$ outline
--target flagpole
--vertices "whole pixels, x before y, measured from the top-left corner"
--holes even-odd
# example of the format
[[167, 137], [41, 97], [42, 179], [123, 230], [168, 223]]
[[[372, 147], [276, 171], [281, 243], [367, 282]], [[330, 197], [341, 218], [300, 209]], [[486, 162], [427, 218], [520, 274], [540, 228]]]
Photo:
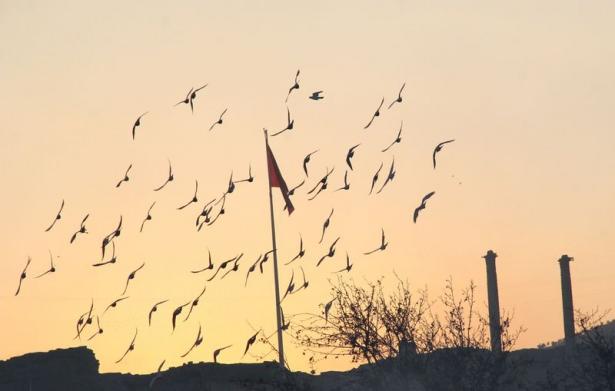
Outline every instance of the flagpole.
[[[276, 318], [279, 360], [279, 363], [282, 368], [285, 368], [284, 352], [283, 345], [283, 338], [281, 320], [280, 298], [277, 255], [277, 250], [275, 229], [275, 225], [273, 205], [272, 194], [271, 179], [268, 174], [269, 184], [269, 195], [270, 213], [272, 237], [274, 277], [275, 292], [276, 314]], [[266, 145], [266, 151], [268, 151], [268, 137], [267, 130], [264, 128], [264, 133]]]

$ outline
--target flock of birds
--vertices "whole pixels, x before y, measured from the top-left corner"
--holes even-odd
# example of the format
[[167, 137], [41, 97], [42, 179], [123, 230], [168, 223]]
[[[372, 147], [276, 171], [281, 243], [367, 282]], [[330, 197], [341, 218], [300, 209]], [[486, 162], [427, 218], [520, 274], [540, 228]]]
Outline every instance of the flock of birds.
[[[94, 314], [94, 299], [88, 309], [77, 317], [75, 339], [85, 338], [86, 328], [92, 329], [88, 341], [103, 333], [101, 322], [108, 311], [112, 311], [129, 298], [128, 293], [131, 283], [146, 266], [144, 262], [127, 275], [123, 290], [117, 299], [108, 304], [100, 314]], [[225, 207], [227, 198], [236, 191], [236, 186], [241, 183], [253, 183], [255, 178], [249, 165], [247, 177], [235, 180], [231, 172], [228, 184], [219, 197], [206, 201], [195, 218], [195, 229], [199, 231], [205, 226], [211, 226], [226, 213]], [[206, 284], [217, 278], [221, 280], [232, 273], [237, 273], [244, 257], [243, 252], [220, 262], [215, 262], [210, 251], [207, 265], [197, 270], [191, 270], [191, 274], [211, 273]], [[121, 235], [123, 221], [120, 215], [117, 226], [101, 239], [101, 257], [99, 262], [92, 264], [96, 268], [107, 267], [117, 262], [115, 239]], [[183, 322], [188, 320], [206, 291], [205, 284], [199, 294], [169, 311], [169, 322], [172, 332], [179, 326], [178, 318], [184, 313]], [[394, 156], [385, 178], [381, 181], [383, 161], [372, 176], [369, 194], [381, 192], [394, 180], [396, 173]], [[346, 168], [343, 178], [343, 184], [334, 191], [349, 191], [351, 187], [348, 176], [354, 171], [353, 160], [361, 144], [349, 147], [345, 157]], [[281, 301], [291, 295], [308, 288], [309, 283], [304, 270], [300, 265], [301, 280], [295, 277], [294, 269]], [[272, 249], [261, 254], [251, 263], [246, 272], [244, 286], [248, 286], [249, 278], [258, 269], [261, 274], [265, 273], [264, 266], [276, 249]], [[329, 179], [335, 170], [327, 168], [324, 176], [320, 177], [306, 193], [308, 200], [313, 200], [320, 194], [328, 189]], [[315, 150], [304, 156], [302, 164], [305, 177], [300, 183], [288, 190], [288, 197], [293, 196], [310, 178], [310, 163], [319, 150]], [[174, 106], [187, 105], [193, 113], [198, 95], [208, 84], [195, 89], [191, 88], [186, 96]], [[316, 267], [321, 266], [326, 260], [335, 257], [339, 236], [331, 241], [328, 250], [316, 261]], [[80, 236], [88, 233], [86, 225], [90, 214], [86, 214], [82, 219], [79, 226], [70, 237], [69, 242], [74, 243]], [[295, 122], [287, 105], [286, 127], [273, 133], [270, 137], [277, 137], [293, 130]], [[193, 204], [199, 203], [199, 184], [197, 179], [194, 191], [189, 199], [178, 206], [177, 210], [183, 210]], [[325, 241], [335, 210], [331, 210], [321, 226], [319, 245]], [[436, 193], [432, 191], [425, 195], [414, 211], [413, 220], [416, 224], [421, 212], [426, 208], [427, 202]], [[387, 250], [388, 242], [383, 228], [378, 245], [363, 253], [367, 255]], [[161, 184], [153, 189], [154, 193], [161, 191], [174, 180], [173, 168], [169, 160], [169, 168]], [[127, 355], [135, 349], [138, 332], [136, 328], [126, 350], [119, 355], [116, 363], [122, 362]], [[32, 260], [28, 257], [26, 264], [19, 277], [16, 296], [22, 291]], [[149, 327], [155, 315], [169, 300], [157, 301], [146, 313]], [[203, 342], [203, 333], [200, 323], [197, 334], [192, 344], [181, 357], [186, 357]], [[383, 97], [363, 129], [368, 129], [382, 114], [381, 110], [386, 101]], [[285, 265], [293, 264], [306, 256], [303, 239], [300, 234], [298, 252]], [[395, 137], [381, 152], [387, 152], [402, 142], [403, 120]], [[445, 146], [455, 140], [447, 140], [435, 145], [432, 156], [433, 169], [437, 167], [437, 156]], [[63, 200], [52, 221], [45, 231], [50, 231], [61, 221], [65, 204]], [[242, 357], [246, 355], [261, 333], [261, 329], [250, 335], [246, 342]], [[132, 127], [132, 140], [136, 139], [144, 118], [149, 112], [145, 112], [138, 117]], [[139, 229], [141, 233], [152, 219], [152, 211], [156, 204], [155, 200], [149, 207]], [[130, 181], [131, 163], [114, 187], [118, 188]], [[404, 82], [395, 98], [387, 107], [387, 111], [403, 101]], [[50, 267], [33, 278], [40, 278], [55, 272], [54, 258], [50, 251]], [[300, 89], [298, 70], [286, 97], [286, 103], [296, 89]], [[209, 127], [209, 131], [223, 124], [227, 107]], [[334, 273], [350, 272], [353, 266], [350, 256], [347, 252], [345, 266]], [[217, 363], [219, 354], [233, 345], [226, 345], [213, 350], [213, 361]], [[316, 102], [324, 99], [324, 91], [315, 91], [308, 98]], [[324, 303], [324, 322], [328, 321], [328, 315], [334, 300]], [[291, 322], [283, 321], [282, 329], [286, 330]], [[164, 364], [164, 360], [157, 370], [159, 374]]]

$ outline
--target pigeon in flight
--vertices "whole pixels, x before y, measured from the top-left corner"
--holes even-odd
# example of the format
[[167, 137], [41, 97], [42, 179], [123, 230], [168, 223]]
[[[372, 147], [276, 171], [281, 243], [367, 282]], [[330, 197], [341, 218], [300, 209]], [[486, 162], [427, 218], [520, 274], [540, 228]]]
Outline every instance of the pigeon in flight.
[[353, 264], [352, 266], [349, 256], [348, 252], [346, 255], [346, 267], [342, 269], [335, 272], [335, 273], [346, 272], [350, 272], [352, 268]]
[[248, 279], [251, 273], [254, 272], [257, 266], [261, 260], [262, 259], [262, 255], [263, 254], [259, 255], [257, 259], [249, 268], [246, 274], [246, 278], [245, 280], [244, 287], [248, 286], [247, 285]]
[[301, 235], [300, 236], [300, 243], [299, 250], [296, 256], [284, 265], [287, 265], [293, 262], [298, 259], [303, 257], [305, 254], [305, 250], [303, 246], [303, 241]]
[[248, 176], [247, 178], [235, 181], [234, 183], [238, 183], [247, 182], [251, 183], [254, 181], [254, 177], [252, 174], [251, 168], [251, 164], [250, 163], [249, 168]]
[[106, 246], [116, 237], [120, 236], [121, 232], [122, 224], [122, 217], [120, 214], [120, 220], [116, 229], [108, 235], [103, 238], [102, 244], [101, 249], [102, 247], [102, 254], [101, 259], [103, 259], [104, 258]]
[[111, 258], [107, 261], [102, 262], [93, 264], [92, 266], [97, 267], [106, 265], [116, 263], [117, 259], [115, 253], [115, 243], [113, 242], [111, 242], [112, 246], [112, 254]]
[[169, 160], [169, 169], [168, 176], [165, 182], [160, 186], [154, 189], [154, 191], [158, 191], [162, 189], [170, 182], [174, 180], [174, 177], [172, 169], [171, 163]]
[[429, 200], [435, 193], [435, 191], [432, 191], [424, 196], [422, 199], [421, 204], [415, 209], [413, 217], [413, 221], [415, 224], [417, 220], [421, 211], [421, 210], [425, 209], [427, 200]]
[[335, 298], [325, 304], [324, 307], [324, 313], [325, 321], [328, 322], [328, 316], [333, 304], [336, 299]]
[[381, 231], [381, 243], [379, 247], [371, 251], [364, 253], [364, 255], [369, 255], [378, 251], [384, 251], [388, 245], [388, 242], [386, 242], [385, 234], [383, 228]]
[[136, 329], [135, 332], [135, 334], [129, 346], [123, 355], [115, 362], [116, 364], [120, 362], [125, 358], [128, 353], [134, 350], [135, 346], [135, 341], [138, 333], [138, 329]]
[[151, 324], [153, 313], [157, 311], [159, 306], [169, 301], [168, 300], [168, 299], [157, 302], [153, 305], [148, 314], [148, 323], [150, 327], [151, 325]]
[[201, 269], [193, 271], [190, 272], [194, 274], [203, 272], [207, 270], [211, 270], [214, 268], [214, 264], [212, 262], [212, 258], [210, 250], [208, 250], [208, 265], [205, 267]]
[[210, 126], [209, 131], [212, 131], [213, 129], [216, 125], [221, 125], [223, 122], [223, 117], [226, 112], [227, 112], [228, 108], [225, 108], [223, 112], [222, 112], [217, 120]]
[[201, 325], [199, 325], [198, 333], [196, 339], [192, 345], [187, 352], [180, 356], [182, 357], [182, 358], [187, 356], [193, 349], [197, 347], [203, 342], [202, 331]]
[[355, 149], [359, 147], [361, 145], [360, 143], [351, 147], [348, 151], [346, 157], [346, 162], [350, 169], [353, 170], [351, 159], [354, 157]]
[[406, 83], [404, 82], [399, 91], [398, 94], [397, 98], [393, 101], [391, 103], [388, 107], [388, 109], [392, 109], [390, 108], [396, 103], [400, 103], [403, 101], [402, 94], [403, 91], [405, 87]]
[[28, 256], [27, 262], [23, 270], [20, 275], [18, 287], [15, 294], [16, 297], [19, 293], [21, 288], [22, 282], [26, 277], [26, 272], [31, 262], [31, 258], [29, 257]]
[[192, 301], [190, 305], [189, 311], [184, 321], [187, 321], [191, 314], [193, 310], [199, 303], [200, 298], [202, 297], [206, 290], [206, 286], [204, 286], [202, 290], [197, 297], [193, 300]]
[[218, 363], [217, 359], [220, 353], [224, 350], [231, 347], [233, 345], [229, 345], [222, 347], [215, 350], [214, 349], [213, 355], [213, 359], [214, 363]]
[[246, 345], [243, 356], [242, 357], [247, 353], [250, 348], [256, 341], [256, 339], [261, 330], [258, 330], [254, 335], [249, 338], [246, 344]]
[[87, 215], [82, 219], [80, 226], [80, 227], [71, 237], [69, 243], [72, 244], [76, 238], [78, 234], [86, 234], [87, 232], [87, 230], [85, 226], [85, 223], [89, 216], [89, 214], [85, 214]]
[[137, 118], [132, 128], [132, 138], [134, 141], [136, 134], [136, 128], [140, 126], [141, 122], [141, 119], [149, 112], [145, 112]]
[[338, 237], [331, 245], [329, 249], [328, 253], [322, 256], [317, 263], [317, 268], [327, 257], [331, 258], [335, 255], [335, 251], [336, 251], [335, 247], [337, 243], [340, 239], [340, 237]]
[[395, 139], [392, 143], [382, 150], [382, 152], [386, 152], [387, 151], [396, 144], [401, 142], [402, 138], [401, 137], [403, 125], [403, 121], [402, 120], [399, 130]]
[[442, 150], [443, 146], [449, 143], [451, 143], [455, 141], [456, 140], [452, 139], [440, 143], [436, 146], [433, 152], [433, 156], [432, 156], [434, 171], [436, 168], [436, 154]]
[[191, 88], [184, 99], [183, 99], [174, 105], [175, 106], [182, 104], [190, 104], [192, 92], [193, 92], [193, 88]]
[[271, 135], [273, 137], [278, 135], [288, 130], [292, 130], [294, 127], [294, 119], [291, 119], [291, 116], [289, 108], [287, 106], [287, 124], [285, 128]]
[[332, 216], [334, 212], [334, 209], [332, 209], [329, 215], [325, 221], [324, 221], [322, 230], [321, 237], [318, 243], [320, 244], [323, 241], [325, 233], [330, 224], [330, 221]]
[[172, 331], [174, 331], [176, 326], [176, 321], [177, 317], [181, 314], [184, 307], [192, 303], [190, 302], [184, 303], [186, 304], [181, 305], [174, 310], [172, 314]]
[[140, 232], [143, 232], [143, 229], [146, 222], [152, 219], [151, 212], [152, 209], [156, 203], [156, 201], [154, 201], [151, 205], [148, 210], [147, 215], [142, 222], [139, 233]]
[[320, 90], [321, 91], [317, 91], [313, 92], [309, 98], [310, 99], [317, 101], [325, 98], [321, 95], [324, 91]]
[[215, 273], [207, 280], [208, 282], [213, 280], [220, 271], [221, 270], [226, 269], [226, 266], [232, 262], [233, 262], [242, 257], [243, 255], [243, 253], [238, 256], [232, 258], [221, 263]]
[[56, 269], [53, 262], [53, 256], [51, 252], [52, 251], [49, 251], [50, 259], [50, 268], [41, 274], [35, 277], [35, 278], [39, 278], [49, 273], [53, 273], [56, 272]]
[[326, 175], [320, 179], [320, 181], [306, 194], [311, 194], [315, 192], [318, 188], [318, 191], [308, 200], [312, 200], [316, 198], [322, 191], [327, 189], [328, 183], [328, 177], [333, 173], [334, 169], [334, 168], [328, 172], [328, 168]]
[[101, 316], [105, 314], [108, 310], [112, 308], [116, 308], [118, 303], [129, 298], [127, 295], [126, 297], [122, 297], [118, 299], [117, 299], [107, 306], [102, 315]]
[[202, 86], [192, 91], [192, 92], [190, 95], [189, 102], [191, 110], [192, 114], [193, 113], [194, 105], [194, 100], [196, 99], [197, 95], [196, 95], [198, 91], [202, 90], [203, 88], [207, 87], [208, 84], [206, 84]]
[[56, 222], [60, 220], [62, 216], [61, 215], [65, 203], [63, 199], [60, 208], [51, 224], [45, 231], [46, 232], [50, 231], [54, 226], [56, 223]]
[[394, 165], [395, 161], [394, 158], [393, 158], [387, 177], [385, 181], [381, 187], [377, 192], [378, 195], [384, 188], [388, 183], [394, 179], [396, 173]]
[[100, 323], [99, 316], [96, 316], [97, 327], [97, 331], [89, 338], [88, 339], [89, 342], [91, 340], [98, 335], [103, 334], [104, 330], [102, 328]]
[[344, 176], [344, 185], [336, 190], [337, 191], [344, 190], [348, 190], [350, 189], [350, 185], [348, 181], [348, 172], [346, 169]]
[[293, 86], [289, 89], [288, 94], [285, 101], [287, 102], [289, 98], [289, 97], [293, 90], [301, 88], [300, 87], [298, 82], [298, 78], [300, 74], [300, 70], [298, 69], [295, 76]]
[[166, 361], [167, 360], [163, 360], [160, 365], [159, 365], [157, 370], [156, 375], [154, 375], [150, 381], [149, 386], [148, 386], [150, 390], [152, 389], [154, 385], [163, 375], [161, 371]]
[[384, 98], [383, 97], [376, 111], [375, 111], [370, 120], [364, 128], [365, 129], [367, 129], [373, 122], [375, 118], [380, 116], [380, 109], [381, 109], [384, 102]]
[[126, 170], [125, 173], [124, 177], [116, 184], [116, 188], [119, 188], [123, 182], [128, 182], [130, 179], [128, 175], [133, 165], [131, 163]]
[[131, 272], [127, 278], [125, 288], [122, 293], [121, 295], [124, 295], [126, 292], [130, 281], [135, 278], [137, 272], [139, 271], [145, 266], [145, 262], [143, 262], [138, 268]]
[[303, 161], [303, 167], [306, 177], [309, 177], [308, 168], [307, 166], [311, 159], [312, 155], [313, 155], [318, 152], [318, 150], [314, 150], [314, 151], [305, 156], [304, 160]]
[[286, 290], [281, 300], [280, 299], [280, 303], [283, 301], [288, 294], [293, 293], [295, 287], [294, 280], [294, 271], [293, 269], [291, 276], [291, 278], [288, 285]]
[[380, 172], [383, 167], [383, 163], [382, 162], [378, 169], [374, 175], [372, 179], [371, 186], [369, 194], [372, 194], [373, 189], [376, 182], [378, 181]]
[[198, 180], [195, 180], [196, 184], [194, 194], [192, 198], [185, 204], [181, 205], [176, 209], [181, 210], [185, 208], [191, 204], [194, 203], [198, 202], [198, 196], [197, 198], [198, 188]]
[[289, 190], [288, 195], [290, 196], [294, 195], [294, 192], [299, 188], [305, 184], [305, 180], [304, 179], [301, 183], [294, 187]]

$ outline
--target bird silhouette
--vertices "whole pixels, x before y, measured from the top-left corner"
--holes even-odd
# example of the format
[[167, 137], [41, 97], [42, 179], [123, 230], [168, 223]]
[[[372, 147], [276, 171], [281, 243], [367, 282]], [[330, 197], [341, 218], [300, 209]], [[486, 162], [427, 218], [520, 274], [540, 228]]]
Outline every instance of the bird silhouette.
[[72, 339], [81, 339], [81, 333], [84, 326], [85, 328], [85, 318], [87, 314], [87, 312], [80, 315], [76, 324], [76, 336]]
[[185, 208], [191, 204], [194, 203], [198, 202], [198, 196], [197, 198], [198, 188], [198, 180], [195, 180], [196, 184], [194, 194], [192, 198], [186, 203], [182, 205], [177, 208], [179, 210], [181, 210]]
[[201, 325], [199, 325], [199, 327], [196, 339], [187, 352], [180, 356], [182, 357], [182, 358], [187, 356], [192, 350], [198, 346], [203, 342], [202, 331]]
[[229, 273], [233, 272], [237, 272], [239, 269], [239, 260], [242, 258], [243, 254], [243, 252], [240, 256], [235, 259], [233, 265], [226, 273], [221, 276], [220, 280], [224, 279]]
[[206, 203], [205, 204], [201, 212], [197, 217], [196, 222], [196, 226], [198, 227], [202, 224], [200, 220], [203, 216], [205, 218], [203, 223], [209, 223], [211, 220], [210, 214], [213, 208], [213, 207], [209, 205], [213, 204], [216, 200], [215, 198], [210, 201]]
[[235, 184], [238, 183], [247, 182], [251, 183], [254, 181], [254, 177], [252, 174], [251, 168], [251, 164], [250, 163], [248, 173], [248, 177], [244, 179], [238, 180], [234, 182]]
[[377, 192], [378, 195], [384, 188], [388, 183], [394, 179], [396, 173], [394, 163], [395, 165], [395, 162], [394, 158], [393, 158], [387, 177], [385, 181], [381, 187]]
[[397, 98], [393, 101], [391, 103], [388, 107], [388, 109], [391, 109], [394, 104], [397, 103], [401, 103], [403, 100], [402, 95], [401, 95], [405, 87], [406, 83], [404, 82], [399, 91], [398, 94]]
[[301, 265], [300, 267], [300, 271], [301, 269], [303, 283], [302, 284], [294, 293], [302, 289], [305, 289], [309, 286], [309, 282], [306, 278], [303, 267]]
[[190, 95], [189, 102], [191, 110], [192, 114], [194, 110], [194, 101], [197, 97], [196, 93], [209, 85], [207, 84], [206, 84], [202, 86], [192, 91], [192, 92]]
[[294, 271], [293, 269], [291, 276], [291, 278], [288, 285], [286, 290], [281, 300], [279, 301], [281, 302], [288, 296], [286, 295], [293, 293], [295, 287], [294, 280]]
[[169, 299], [165, 299], [154, 304], [152, 308], [150, 310], [148, 314], [148, 325], [151, 326], [152, 319], [153, 313], [157, 311], [159, 306], [169, 301], [167, 300]]
[[328, 316], [334, 302], [335, 302], [336, 298], [335, 298], [331, 300], [324, 305], [324, 313], [325, 321], [328, 322]]
[[171, 163], [169, 160], [169, 170], [167, 178], [164, 183], [160, 186], [154, 189], [154, 191], [158, 191], [164, 188], [168, 183], [173, 181], [174, 179], [174, 177], [172, 169]]
[[295, 257], [294, 257], [288, 262], [284, 265], [287, 265], [293, 262], [298, 259], [303, 258], [303, 257], [305, 254], [305, 250], [303, 246], [303, 242], [301, 234], [300, 237], [300, 243], [299, 250]]
[[118, 299], [117, 299], [107, 306], [102, 315], [104, 315], [108, 310], [112, 308], [116, 308], [118, 303], [129, 298], [127, 295], [126, 297], [122, 297]]
[[335, 255], [335, 251], [336, 251], [335, 247], [337, 243], [340, 239], [340, 237], [338, 237], [331, 245], [329, 248], [329, 249], [328, 253], [322, 256], [317, 263], [317, 268], [327, 257], [331, 258]]
[[138, 332], [138, 329], [136, 329], [135, 332], [135, 334], [129, 346], [123, 355], [115, 362], [116, 364], [122, 361], [126, 356], [129, 352], [133, 351], [135, 347], [135, 343]]
[[242, 257], [240, 256], [243, 256], [243, 253], [241, 254], [223, 262], [218, 266], [218, 268], [214, 274], [207, 280], [208, 282], [213, 280], [219, 272], [221, 270], [226, 269], [226, 266], [232, 262], [233, 262], [237, 259]]
[[373, 122], [375, 118], [380, 116], [380, 109], [381, 109], [384, 102], [384, 98], [383, 97], [376, 111], [375, 111], [370, 120], [364, 128], [365, 129], [367, 129]]
[[228, 108], [225, 108], [221, 114], [220, 115], [218, 119], [210, 126], [209, 131], [212, 131], [215, 126], [217, 125], [221, 125], [223, 122], [223, 117], [226, 112], [227, 112]]
[[125, 287], [121, 295], [124, 295], [126, 292], [130, 281], [135, 278], [137, 272], [141, 270], [145, 265], [145, 262], [143, 262], [140, 266], [129, 274], [127, 278]]
[[344, 185], [336, 190], [337, 191], [344, 190], [348, 190], [350, 189], [350, 185], [348, 181], [348, 172], [346, 169], [344, 176]]
[[160, 365], [159, 365], [156, 373], [152, 378], [149, 383], [149, 384], [148, 388], [151, 390], [155, 384], [163, 375], [161, 371], [166, 361], [167, 360], [163, 360]]
[[35, 277], [35, 278], [39, 278], [49, 273], [54, 273], [56, 270], [53, 261], [53, 256], [51, 252], [52, 251], [49, 251], [50, 259], [50, 268], [41, 274]]
[[193, 91], [193, 88], [191, 88], [184, 99], [183, 99], [174, 105], [176, 106], [182, 104], [190, 104], [191, 100], [191, 96]]
[[87, 232], [87, 230], [85, 226], [85, 223], [89, 216], [89, 214], [86, 214], [86, 215], [82, 220], [80, 224], [80, 228], [71, 236], [69, 243], [72, 244], [75, 240], [78, 234], [86, 234]]
[[111, 242], [112, 246], [112, 257], [107, 261], [102, 262], [93, 264], [92, 266], [97, 267], [106, 265], [116, 263], [117, 259], [115, 253], [115, 243], [113, 242]]
[[117, 183], [115, 187], [118, 188], [120, 187], [123, 182], [128, 182], [130, 179], [128, 175], [133, 166], [131, 163], [126, 170], [124, 175], [123, 178], [119, 181]]
[[259, 330], [247, 340], [246, 346], [242, 358], [247, 353], [249, 349], [256, 341], [256, 339], [261, 330]]
[[321, 237], [318, 243], [320, 244], [323, 241], [325, 233], [330, 224], [331, 218], [334, 212], [334, 208], [333, 207], [329, 215], [325, 221], [324, 221], [322, 229]]
[[235, 188], [235, 183], [233, 180], [233, 173], [231, 172], [228, 184], [227, 189], [225, 194], [230, 194], [234, 192]]
[[449, 143], [451, 143], [455, 141], [456, 140], [452, 139], [440, 143], [436, 146], [433, 152], [432, 158], [433, 162], [433, 166], [435, 170], [436, 168], [436, 154], [442, 150], [443, 146]]
[[294, 195], [294, 192], [299, 188], [305, 184], [305, 180], [304, 180], [296, 186], [292, 188], [289, 190], [288, 195], [290, 196]]
[[226, 345], [226, 346], [219, 348], [215, 350], [214, 349], [213, 355], [213, 359], [214, 363], [218, 363], [217, 359], [221, 352], [226, 349], [231, 347], [233, 345]]
[[203, 272], [207, 270], [211, 270], [214, 268], [214, 264], [212, 262], [212, 258], [210, 250], [208, 248], [208, 265], [202, 269], [191, 271], [191, 273], [195, 273], [194, 274]]
[[246, 274], [246, 278], [245, 280], [244, 287], [248, 286], [247, 285], [248, 279], [251, 273], [254, 272], [257, 266], [261, 260], [262, 258], [262, 254], [260, 254], [257, 259], [249, 268]]
[[383, 229], [381, 229], [381, 243], [379, 247], [371, 251], [364, 253], [364, 255], [369, 255], [378, 251], [384, 251], [388, 245], [388, 242], [386, 242], [385, 234]]
[[88, 339], [89, 342], [91, 340], [98, 335], [103, 334], [104, 331], [102, 327], [101, 326], [99, 316], [96, 316], [97, 327], [97, 331], [91, 336]]
[[350, 272], [353, 266], [351, 263], [348, 252], [347, 254], [346, 252], [346, 266], [342, 269], [335, 272], [335, 273], [346, 272]]
[[177, 317], [181, 314], [184, 307], [192, 303], [190, 301], [186, 303], [182, 305], [181, 305], [174, 310], [172, 314], [172, 331], [174, 331], [176, 326], [176, 321]]
[[309, 177], [308, 168], [307, 166], [311, 159], [311, 156], [318, 152], [318, 150], [314, 150], [314, 151], [305, 156], [304, 160], [303, 161], [303, 167], [306, 177]]
[[23, 270], [20, 275], [18, 287], [15, 294], [16, 297], [19, 293], [21, 289], [22, 282], [27, 276], [26, 272], [31, 262], [31, 258], [29, 256], [26, 263], [26, 264]]
[[334, 167], [331, 171], [327, 171], [326, 175], [320, 179], [321, 180], [317, 183], [315, 187], [310, 190], [307, 194], [311, 194], [315, 192], [316, 190], [316, 192], [312, 197], [307, 200], [311, 200], [310, 201], [314, 199], [323, 191], [327, 189], [328, 185], [328, 177], [333, 173], [334, 169]]
[[196, 298], [192, 300], [188, 313], [184, 321], [187, 321], [191, 314], [194, 308], [194, 307], [198, 306], [200, 298], [202, 297], [206, 290], [206, 286], [204, 286], [202, 290]]
[[269, 250], [271, 251], [265, 252], [263, 256], [260, 263], [259, 264], [260, 273], [262, 274], [264, 270], [263, 271], [263, 267], [264, 263], [268, 261], [269, 257], [269, 255], [273, 253], [274, 250]]
[[103, 259], [104, 258], [106, 246], [115, 238], [121, 235], [122, 223], [123, 219], [121, 215], [120, 214], [120, 219], [118, 225], [115, 230], [111, 232], [111, 233], [103, 238], [102, 244], [101, 246], [102, 250], [102, 254], [101, 259]]
[[375, 183], [377, 182], [379, 178], [379, 174], [383, 166], [383, 163], [381, 163], [378, 169], [374, 175], [372, 179], [371, 186], [369, 194], [372, 194], [372, 192], [374, 188]]
[[286, 98], [285, 102], [287, 102], [290, 95], [293, 90], [301, 88], [300, 87], [298, 82], [298, 78], [300, 74], [300, 70], [298, 69], [295, 76], [293, 86], [289, 89], [288, 94]]
[[63, 210], [65, 203], [63, 199], [60, 208], [51, 224], [45, 231], [46, 232], [50, 231], [54, 226], [58, 220], [59, 221], [62, 217], [61, 214]]
[[271, 135], [273, 137], [278, 135], [288, 130], [292, 130], [294, 127], [294, 119], [291, 119], [291, 116], [289, 108], [287, 106], [287, 124], [285, 128]]
[[352, 163], [351, 159], [354, 157], [355, 151], [361, 144], [360, 143], [351, 147], [348, 151], [346, 157], [346, 162], [350, 169], [353, 170]]
[[152, 219], [151, 212], [152, 209], [156, 203], [156, 201], [154, 201], [149, 208], [146, 216], [142, 222], [141, 226], [140, 227], [140, 232], [142, 232], [145, 224], [148, 221]]
[[403, 125], [403, 121], [402, 121], [396, 137], [392, 143], [382, 150], [382, 152], [386, 152], [387, 151], [396, 144], [401, 142], [402, 140], [401, 134], [402, 134]]
[[413, 217], [413, 221], [415, 224], [417, 220], [421, 211], [421, 210], [425, 209], [427, 200], [429, 200], [435, 193], [435, 191], [432, 191], [424, 196], [421, 201], [421, 204], [415, 209]]
[[321, 91], [316, 91], [312, 93], [309, 97], [309, 99], [311, 99], [317, 101], [325, 98], [321, 95], [324, 91], [320, 90]]
[[141, 119], [149, 112], [145, 112], [137, 118], [132, 128], [132, 138], [134, 141], [136, 134], [136, 128], [140, 126], [141, 122]]

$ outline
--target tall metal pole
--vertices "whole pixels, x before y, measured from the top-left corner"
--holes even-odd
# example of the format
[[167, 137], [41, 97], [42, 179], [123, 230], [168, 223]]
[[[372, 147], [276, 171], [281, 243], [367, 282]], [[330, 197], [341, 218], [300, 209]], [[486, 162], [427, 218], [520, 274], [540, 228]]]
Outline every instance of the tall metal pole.
[[563, 311], [563, 315], [565, 338], [565, 342], [567, 346], [574, 345], [575, 335], [574, 312], [573, 303], [570, 270], [569, 263], [574, 259], [567, 255], [563, 255], [559, 260], [560, 268], [562, 297]]
[[[271, 179], [268, 171], [269, 189], [269, 194], [270, 212], [273, 254], [274, 276], [275, 294], [277, 335], [278, 343], [279, 363], [282, 368], [285, 368], [282, 326], [280, 303], [279, 282], [278, 271], [277, 248], [276, 242], [275, 225], [273, 203], [272, 196]], [[266, 152], [269, 150], [267, 130], [264, 129], [265, 140], [266, 144]], [[267, 154], [267, 161], [269, 165], [269, 157]], [[269, 172], [269, 166], [268, 167]]]
[[489, 316], [490, 334], [491, 350], [495, 353], [500, 353], [502, 349], [499, 301], [496, 266], [495, 262], [497, 254], [490, 249], [484, 257], [486, 263], [488, 296]]

